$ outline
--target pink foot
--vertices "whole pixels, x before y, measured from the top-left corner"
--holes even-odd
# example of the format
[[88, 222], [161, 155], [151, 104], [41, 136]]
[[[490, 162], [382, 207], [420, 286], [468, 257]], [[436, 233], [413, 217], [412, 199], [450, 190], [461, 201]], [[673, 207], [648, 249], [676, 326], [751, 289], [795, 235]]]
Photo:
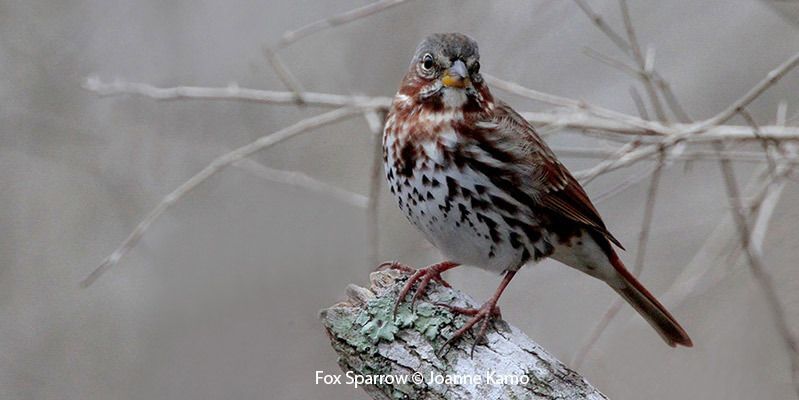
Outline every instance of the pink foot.
[[400, 292], [395, 303], [393, 311], [396, 313], [397, 308], [404, 299], [416, 282], [419, 281], [419, 285], [414, 293], [411, 302], [411, 308], [415, 304], [416, 300], [420, 298], [425, 291], [430, 281], [433, 280], [446, 287], [452, 287], [439, 275], [445, 271], [460, 265], [455, 263], [447, 261], [431, 265], [424, 268], [417, 269], [395, 262], [384, 263], [377, 267], [379, 271], [388, 268], [394, 269], [411, 275]]
[[447, 340], [437, 353], [441, 356], [445, 355], [448, 347], [476, 325], [480, 323], [475, 339], [471, 347], [470, 356], [473, 357], [475, 346], [479, 343], [483, 343], [487, 341], [486, 336], [489, 324], [493, 318], [502, 317], [499, 308], [496, 304], [496, 300], [492, 298], [478, 309], [458, 307], [442, 303], [435, 304], [447, 308], [454, 313], [471, 316], [472, 317]]

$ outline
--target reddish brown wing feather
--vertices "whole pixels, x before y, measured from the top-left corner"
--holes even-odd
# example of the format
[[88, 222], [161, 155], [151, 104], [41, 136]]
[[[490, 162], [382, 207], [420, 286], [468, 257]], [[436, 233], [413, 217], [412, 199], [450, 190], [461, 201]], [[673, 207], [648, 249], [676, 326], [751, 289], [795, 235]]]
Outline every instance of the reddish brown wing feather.
[[497, 101], [494, 113], [494, 118], [500, 125], [500, 130], [507, 130], [525, 138], [531, 142], [530, 149], [535, 149], [530, 161], [536, 163], [538, 168], [543, 168], [545, 185], [542, 189], [541, 202], [543, 206], [570, 219], [599, 231], [609, 240], [622, 249], [625, 249], [621, 244], [607, 229], [599, 214], [586, 193], [579, 183], [557, 159], [554, 153], [537, 134], [532, 126], [509, 106], [503, 102]]

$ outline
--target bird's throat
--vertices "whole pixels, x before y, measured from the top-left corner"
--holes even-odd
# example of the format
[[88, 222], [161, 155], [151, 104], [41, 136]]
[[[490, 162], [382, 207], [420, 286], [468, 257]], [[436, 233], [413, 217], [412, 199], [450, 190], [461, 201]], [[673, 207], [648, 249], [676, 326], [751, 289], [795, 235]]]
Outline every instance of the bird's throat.
[[465, 90], [457, 88], [444, 87], [441, 91], [441, 95], [443, 104], [445, 109], [449, 108], [454, 109], [462, 109], [468, 100], [468, 97]]

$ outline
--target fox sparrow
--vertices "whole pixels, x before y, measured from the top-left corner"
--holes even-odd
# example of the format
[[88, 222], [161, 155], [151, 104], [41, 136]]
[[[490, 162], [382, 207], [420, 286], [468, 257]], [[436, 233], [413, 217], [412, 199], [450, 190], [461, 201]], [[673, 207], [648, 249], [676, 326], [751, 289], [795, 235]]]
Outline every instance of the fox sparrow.
[[475, 41], [462, 33], [432, 34], [419, 44], [387, 116], [383, 139], [384, 166], [391, 193], [407, 217], [448, 260], [417, 270], [397, 264], [393, 266], [412, 273], [396, 301], [402, 301], [416, 282], [420, 283], [413, 297], [414, 302], [423, 292], [431, 279], [446, 285], [440, 273], [464, 263], [503, 273], [504, 278], [493, 296], [480, 309], [449, 308], [454, 312], [470, 315], [468, 322], [455, 332], [442, 348], [479, 324], [475, 343], [483, 340], [490, 320], [498, 314], [497, 301], [517, 271], [525, 264], [550, 257], [605, 282], [628, 302], [659, 334], [668, 345], [692, 346], [691, 339], [673, 317], [625, 267], [612, 246], [623, 248], [608, 230], [584, 190], [527, 121], [506, 104], [492, 96], [480, 73], [478, 48]]

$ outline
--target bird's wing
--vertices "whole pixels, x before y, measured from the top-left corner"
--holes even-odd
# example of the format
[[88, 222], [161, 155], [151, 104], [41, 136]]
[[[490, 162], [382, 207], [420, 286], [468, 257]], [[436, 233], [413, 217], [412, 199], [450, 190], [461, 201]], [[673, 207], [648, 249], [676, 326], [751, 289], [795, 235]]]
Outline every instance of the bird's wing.
[[509, 135], [524, 140], [522, 147], [525, 154], [525, 159], [536, 171], [536, 178], [532, 184], [538, 193], [542, 206], [574, 221], [592, 228], [600, 232], [609, 240], [624, 250], [620, 242], [608, 231], [597, 210], [580, 184], [558, 160], [553, 152], [537, 134], [532, 126], [509, 106], [503, 102], [497, 101], [492, 120], [497, 126], [496, 132], [501, 135]]

